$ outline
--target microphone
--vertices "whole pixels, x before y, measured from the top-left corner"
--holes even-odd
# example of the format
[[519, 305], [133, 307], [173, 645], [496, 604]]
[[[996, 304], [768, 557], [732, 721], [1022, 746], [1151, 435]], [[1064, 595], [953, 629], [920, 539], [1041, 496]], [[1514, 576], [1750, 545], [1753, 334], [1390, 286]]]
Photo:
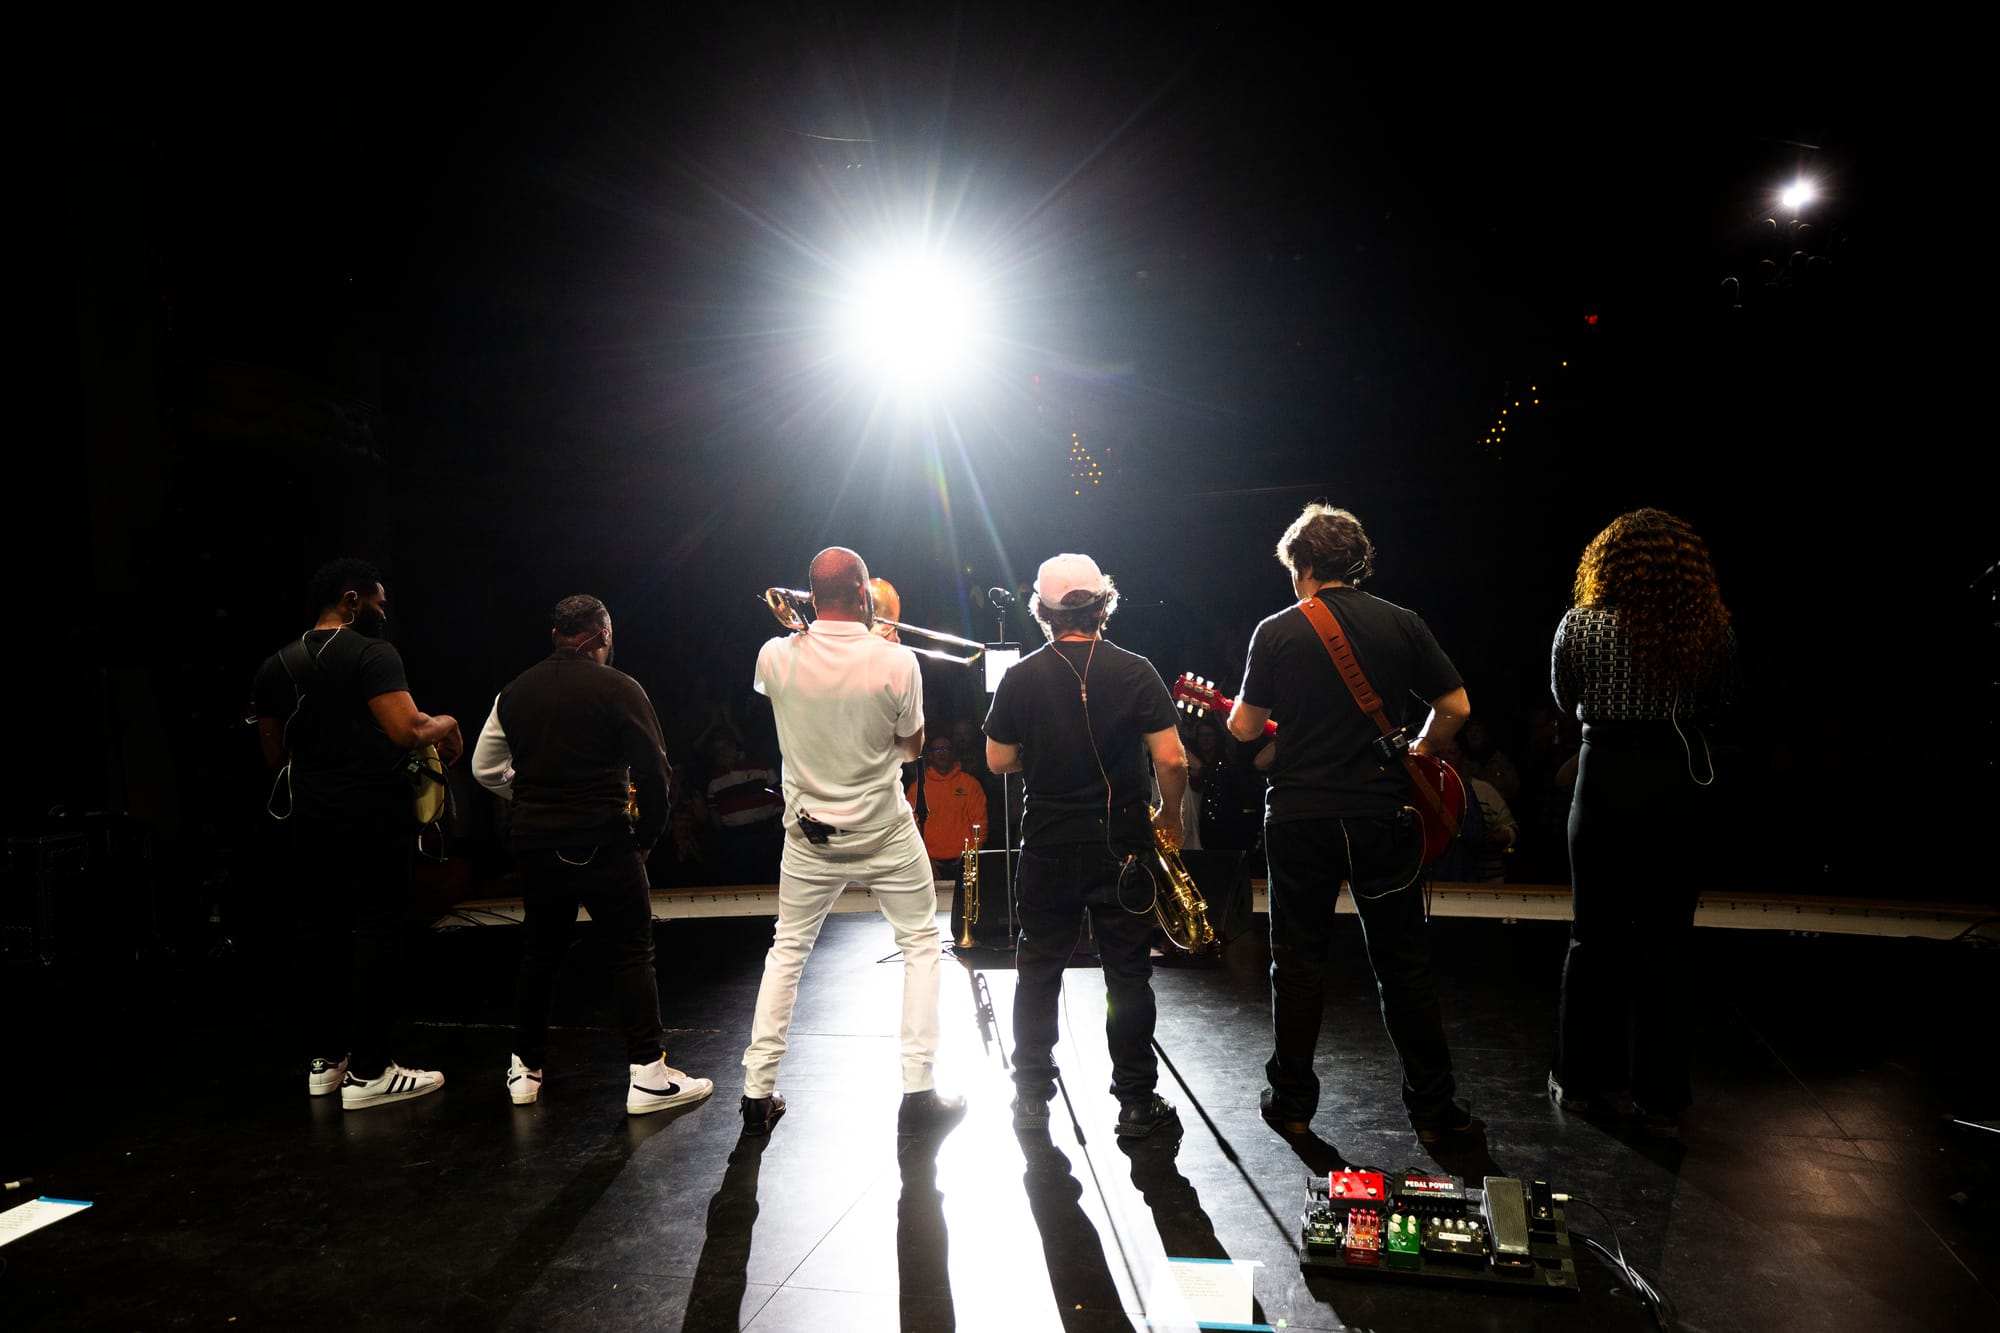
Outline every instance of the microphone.
[[1012, 607], [1016, 602], [1016, 594], [1002, 587], [995, 586], [988, 589], [986, 593], [988, 601], [995, 607], [1003, 610]]

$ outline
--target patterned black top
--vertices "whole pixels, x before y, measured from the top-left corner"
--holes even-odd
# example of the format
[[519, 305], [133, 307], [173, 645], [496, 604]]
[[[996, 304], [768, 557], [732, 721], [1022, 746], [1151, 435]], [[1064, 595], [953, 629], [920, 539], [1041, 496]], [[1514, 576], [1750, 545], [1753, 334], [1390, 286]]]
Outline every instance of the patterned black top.
[[1567, 611], [1557, 629], [1552, 648], [1551, 685], [1556, 704], [1583, 723], [1708, 718], [1728, 704], [1734, 693], [1735, 645], [1733, 628], [1728, 631], [1723, 655], [1710, 679], [1691, 695], [1678, 693], [1636, 665], [1630, 644], [1613, 611], [1578, 606]]

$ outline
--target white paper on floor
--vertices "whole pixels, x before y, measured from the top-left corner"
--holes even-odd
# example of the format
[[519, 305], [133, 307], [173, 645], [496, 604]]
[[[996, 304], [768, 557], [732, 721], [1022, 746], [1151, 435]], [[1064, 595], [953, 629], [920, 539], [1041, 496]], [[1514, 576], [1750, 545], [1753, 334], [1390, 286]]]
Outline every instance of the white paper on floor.
[[89, 1202], [41, 1197], [0, 1213], [0, 1247], [32, 1232], [92, 1206]]
[[1252, 1323], [1254, 1274], [1261, 1265], [1255, 1261], [1167, 1258], [1165, 1271], [1154, 1285], [1146, 1310], [1149, 1326], [1158, 1329], [1188, 1329], [1205, 1328], [1246, 1329], [1265, 1327]]

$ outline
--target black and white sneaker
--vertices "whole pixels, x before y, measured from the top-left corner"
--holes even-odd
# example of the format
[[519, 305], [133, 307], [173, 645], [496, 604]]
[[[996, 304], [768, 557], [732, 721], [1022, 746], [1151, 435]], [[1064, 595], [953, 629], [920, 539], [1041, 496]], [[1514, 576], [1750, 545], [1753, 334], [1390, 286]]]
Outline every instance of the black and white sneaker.
[[666, 1064], [663, 1056], [649, 1065], [629, 1065], [630, 1077], [626, 1108], [629, 1115], [645, 1114], [699, 1101], [709, 1096], [713, 1089], [712, 1080], [692, 1077]]
[[348, 1071], [340, 1086], [343, 1110], [359, 1110], [420, 1097], [438, 1091], [445, 1082], [441, 1072], [405, 1068], [392, 1062], [375, 1079], [363, 1080]]
[[319, 1057], [312, 1059], [309, 1069], [309, 1095], [316, 1097], [330, 1095], [340, 1089], [348, 1068], [350, 1056], [345, 1054], [337, 1060]]
[[533, 1104], [537, 1100], [542, 1079], [542, 1069], [528, 1069], [517, 1055], [510, 1055], [510, 1065], [507, 1075], [507, 1085], [512, 1102], [517, 1105]]

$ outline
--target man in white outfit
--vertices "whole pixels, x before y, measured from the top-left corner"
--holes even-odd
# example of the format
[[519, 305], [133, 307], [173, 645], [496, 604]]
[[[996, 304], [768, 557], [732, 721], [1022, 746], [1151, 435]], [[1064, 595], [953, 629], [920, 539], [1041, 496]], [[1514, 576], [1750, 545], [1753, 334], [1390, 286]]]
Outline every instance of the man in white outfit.
[[816, 619], [805, 631], [772, 639], [759, 652], [754, 684], [773, 704], [782, 758], [785, 835], [779, 878], [779, 908], [773, 944], [767, 955], [749, 1044], [744, 1055], [745, 1082], [741, 1107], [746, 1134], [767, 1134], [786, 1108], [775, 1086], [803, 969], [833, 902], [850, 884], [868, 887], [891, 926], [905, 963], [900, 1044], [904, 1095], [898, 1117], [899, 1134], [942, 1134], [964, 1117], [965, 1099], [939, 1097], [934, 1085], [940, 940], [932, 866], [900, 780], [902, 765], [923, 753], [924, 723], [921, 674], [914, 654], [874, 632], [868, 567], [853, 550], [833, 546], [817, 554], [808, 570]]

